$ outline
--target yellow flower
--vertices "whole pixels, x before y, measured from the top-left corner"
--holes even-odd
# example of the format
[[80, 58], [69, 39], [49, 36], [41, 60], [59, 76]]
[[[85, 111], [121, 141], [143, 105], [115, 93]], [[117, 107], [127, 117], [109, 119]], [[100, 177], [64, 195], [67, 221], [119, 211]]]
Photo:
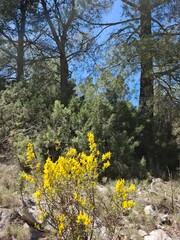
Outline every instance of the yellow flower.
[[35, 182], [35, 180], [32, 176], [28, 175], [30, 174], [22, 173], [21, 177], [25, 179], [25, 180], [30, 182], [33, 183]]
[[94, 140], [94, 136], [93, 133], [89, 132], [88, 135], [89, 146], [91, 153], [96, 153], [96, 144]]
[[43, 174], [44, 180], [44, 188], [47, 189], [51, 190], [52, 188], [52, 180], [54, 172], [55, 167], [55, 163], [52, 162], [50, 158], [49, 157], [46, 161], [45, 165], [44, 166], [44, 176]]
[[26, 155], [27, 159], [27, 162], [33, 161], [32, 160], [35, 156], [34, 152], [33, 145], [32, 143], [28, 143], [27, 148], [27, 157]]
[[58, 233], [61, 235], [62, 234], [65, 227], [65, 224], [63, 222], [60, 222], [59, 226], [58, 224]]
[[81, 223], [85, 226], [88, 227], [91, 223], [91, 221], [87, 214], [85, 213], [80, 212], [78, 216], [77, 217], [76, 223], [77, 221], [77, 223]]
[[74, 192], [74, 198], [81, 206], [85, 206], [87, 202], [86, 199], [81, 198], [80, 194], [79, 194], [76, 192]]
[[122, 193], [124, 189], [124, 179], [120, 179], [116, 182], [115, 191], [117, 193]]
[[108, 152], [102, 155], [102, 161], [104, 161], [111, 158], [111, 152]]
[[41, 213], [38, 217], [38, 220], [43, 221], [44, 217], [45, 216]]
[[41, 190], [37, 190], [33, 195], [33, 196], [36, 200], [36, 204], [39, 204], [40, 200], [44, 199], [43, 198], [43, 196]]
[[128, 194], [125, 190], [121, 195], [122, 199], [125, 200], [128, 198]]
[[36, 199], [40, 197], [42, 194], [43, 193], [39, 190], [37, 191], [33, 194], [34, 198], [36, 198]]
[[70, 157], [78, 155], [77, 154], [77, 150], [74, 148], [70, 148], [68, 152], [66, 153], [66, 157]]
[[65, 228], [65, 217], [62, 213], [62, 215], [58, 214], [55, 218], [59, 221], [58, 228], [58, 233], [61, 235], [63, 232]]
[[122, 208], [125, 209], [130, 209], [135, 206], [135, 202], [134, 202], [131, 200], [126, 200], [128, 201], [123, 201], [122, 204]]
[[104, 170], [110, 166], [110, 162], [108, 161], [103, 164], [103, 168], [102, 169]]
[[74, 192], [74, 199], [77, 200], [79, 196], [77, 192]]
[[119, 179], [116, 184], [115, 189], [115, 193], [117, 194], [113, 197], [119, 201], [120, 199], [122, 202], [121, 206], [123, 207], [121, 208], [128, 209], [132, 208], [135, 204], [132, 200], [126, 200], [129, 198], [129, 194], [134, 191], [136, 190], [134, 189], [136, 189], [134, 184], [132, 184], [128, 187], [125, 186], [125, 182], [124, 179]]
[[97, 156], [100, 155], [100, 151], [98, 149], [96, 153]]
[[129, 188], [128, 189], [129, 192], [132, 192], [136, 190], [136, 188], [135, 184], [131, 184]]
[[37, 163], [35, 167], [36, 167], [36, 170], [40, 170], [40, 168], [41, 164], [39, 163]]

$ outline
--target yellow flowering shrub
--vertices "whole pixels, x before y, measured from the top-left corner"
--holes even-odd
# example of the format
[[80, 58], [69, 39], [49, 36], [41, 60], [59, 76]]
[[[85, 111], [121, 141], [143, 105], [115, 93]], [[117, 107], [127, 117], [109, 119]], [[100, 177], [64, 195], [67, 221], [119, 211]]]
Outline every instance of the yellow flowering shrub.
[[128, 187], [125, 186], [125, 181], [124, 179], [120, 179], [116, 182], [115, 191], [115, 199], [117, 203], [118, 201], [121, 205], [123, 209], [131, 209], [134, 205], [135, 207], [135, 202], [132, 202], [134, 201], [128, 199], [130, 193], [132, 193], [136, 188], [134, 184], [132, 184]]
[[33, 144], [32, 143], [28, 143], [27, 148], [27, 157], [26, 155], [27, 159], [26, 157], [27, 161], [27, 162], [31, 162], [35, 156], [34, 149], [33, 148]]
[[81, 223], [86, 227], [88, 227], [91, 223], [91, 221], [88, 215], [86, 214], [88, 213], [84, 213], [80, 212], [77, 217], [76, 223], [77, 221], [77, 223]]
[[[49, 156], [43, 167], [39, 162], [34, 152], [32, 144], [28, 144], [27, 151], [27, 163], [31, 168], [31, 175], [26, 173], [22, 173], [22, 178], [31, 183], [34, 184], [36, 190], [33, 195], [36, 200], [37, 205], [41, 211], [39, 219], [42, 223], [45, 219], [49, 223], [54, 230], [54, 234], [62, 237], [59, 239], [87, 239], [88, 236], [92, 236], [95, 225], [96, 217], [96, 210], [98, 207], [98, 203], [96, 196], [99, 174], [111, 165], [109, 161], [112, 153], [108, 152], [101, 155], [94, 140], [94, 136], [92, 133], [88, 133], [89, 149], [89, 154], [84, 152], [78, 153], [75, 148], [70, 148], [68, 152], [63, 156], [59, 156], [58, 160], [54, 163]], [[119, 204], [118, 209], [129, 209], [134, 206], [134, 202], [128, 198], [130, 193], [135, 190], [135, 186], [131, 183], [130, 187], [125, 187], [124, 180], [118, 180], [115, 187], [115, 193], [112, 197], [113, 201], [112, 201], [115, 205]]]

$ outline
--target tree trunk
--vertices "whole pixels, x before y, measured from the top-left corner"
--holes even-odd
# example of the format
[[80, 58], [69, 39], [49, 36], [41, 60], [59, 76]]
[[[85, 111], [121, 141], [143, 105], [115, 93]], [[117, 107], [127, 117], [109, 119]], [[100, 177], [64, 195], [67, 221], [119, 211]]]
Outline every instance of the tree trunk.
[[141, 111], [152, 116], [153, 116], [153, 107], [154, 91], [153, 84], [154, 80], [153, 71], [153, 58], [151, 48], [151, 40], [152, 36], [151, 27], [151, 10], [150, 1], [148, 0], [141, 0], [140, 3], [140, 11], [141, 15], [140, 20], [140, 29], [141, 27], [140, 34], [141, 45], [140, 47], [141, 69], [140, 90], [139, 106], [140, 110]]
[[[66, 55], [66, 51], [65, 47], [67, 40], [67, 35], [66, 37], [67, 31], [67, 29], [63, 29], [63, 33], [60, 37], [58, 34], [55, 27], [54, 23], [53, 23], [48, 10], [47, 8], [46, 1], [42, 0], [41, 1], [44, 11], [44, 13], [50, 28], [55, 42], [57, 46], [59, 54], [60, 60], [60, 86], [61, 102], [66, 105], [70, 96], [70, 92], [68, 86], [68, 80], [69, 76], [68, 63]], [[64, 28], [67, 28], [66, 24], [65, 23]]]
[[26, 17], [27, 3], [23, 1], [21, 1], [20, 5], [21, 19], [19, 24], [18, 25], [18, 42], [17, 59], [17, 71], [16, 80], [19, 81], [24, 78], [24, 39], [25, 33]]
[[60, 41], [61, 46], [59, 46], [60, 58], [60, 86], [61, 98], [61, 102], [66, 105], [67, 103], [68, 97], [69, 99], [69, 94], [68, 89], [69, 91], [68, 85], [69, 71], [68, 67], [68, 63], [65, 51], [66, 35], [62, 35], [61, 38], [61, 43]]
[[69, 98], [68, 87], [68, 79], [69, 75], [68, 64], [67, 59], [65, 54], [64, 53], [60, 55], [60, 88], [61, 98], [61, 102], [66, 105], [67, 99]]
[[151, 170], [155, 169], [155, 161], [154, 163], [155, 155], [154, 132], [154, 121], [153, 117], [154, 105], [153, 103], [154, 99], [154, 88], [153, 83], [154, 85], [153, 66], [153, 58], [151, 46], [152, 42], [151, 21], [151, 9], [150, 0], [140, 0], [140, 15], [141, 13], [140, 20], [140, 59], [141, 69], [140, 88], [139, 107], [140, 117], [143, 123], [144, 127], [142, 141], [144, 151], [148, 161], [148, 166]]

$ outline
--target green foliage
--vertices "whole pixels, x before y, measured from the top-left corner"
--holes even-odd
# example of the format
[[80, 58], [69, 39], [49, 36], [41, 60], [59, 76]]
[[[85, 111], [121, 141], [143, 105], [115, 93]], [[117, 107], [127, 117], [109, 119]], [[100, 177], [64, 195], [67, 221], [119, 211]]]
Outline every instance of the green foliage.
[[38, 134], [36, 133], [41, 131], [46, 128], [48, 120], [52, 110], [54, 102], [58, 95], [56, 80], [56, 76], [52, 75], [52, 73], [46, 74], [46, 71], [40, 71], [40, 66], [38, 66], [39, 71], [35, 68], [33, 73], [31, 75], [31, 81], [15, 83], [13, 83], [6, 85], [6, 89], [0, 92], [0, 99], [1, 97], [0, 106], [0, 137], [2, 145], [1, 149], [8, 145], [8, 138], [11, 136], [16, 147], [19, 143], [20, 145], [19, 139], [23, 140], [25, 136], [31, 138], [36, 138]]
[[54, 161], [58, 159], [59, 154], [63, 153], [66, 148], [70, 146], [71, 140], [73, 136], [71, 132], [71, 121], [70, 123], [71, 114], [70, 110], [60, 103], [60, 101], [56, 100], [53, 107], [52, 111], [49, 117], [48, 122], [45, 128], [40, 130], [42, 131], [37, 135], [36, 143], [38, 147], [42, 150], [41, 154], [45, 159], [47, 156], [51, 156], [51, 157]]
[[[174, 131], [171, 124], [165, 120], [163, 109], [158, 109], [153, 123], [135, 109], [130, 102], [123, 100], [123, 93], [118, 94], [118, 80], [113, 78], [111, 74], [107, 72], [107, 80], [103, 74], [97, 83], [93, 83], [91, 79], [84, 84], [78, 86], [80, 90], [79, 95], [74, 95], [71, 99], [66, 107], [60, 102], [60, 98], [58, 92], [58, 76], [52, 72], [55, 65], [48, 65], [40, 64], [34, 66], [34, 71], [30, 74], [31, 78], [26, 82], [13, 83], [6, 86], [6, 89], [0, 92], [0, 124], [1, 153], [5, 154], [7, 159], [10, 159], [9, 153], [14, 154], [14, 150], [21, 166], [25, 168], [25, 149], [28, 141], [33, 141], [36, 149], [38, 158], [44, 163], [48, 156], [55, 162], [61, 154], [65, 153], [69, 146], [73, 146], [79, 151], [88, 151], [86, 135], [89, 131], [93, 132], [98, 142], [98, 148], [103, 152], [107, 150], [112, 152], [111, 165], [99, 178], [100, 180], [104, 177], [111, 178], [125, 177], [130, 178], [134, 177], [145, 178], [149, 172], [154, 175], [163, 173], [167, 167], [171, 170], [175, 170], [178, 165], [178, 151], [177, 142]], [[149, 139], [150, 134], [154, 135], [155, 142], [153, 146]], [[154, 128], [154, 132], [151, 131], [153, 124]], [[12, 139], [11, 144], [8, 138]], [[119, 82], [119, 87], [123, 84]], [[144, 157], [145, 162], [141, 161]]]
[[89, 130], [94, 132], [96, 138], [98, 142], [98, 146], [101, 151], [103, 151], [106, 149], [112, 151], [112, 162], [111, 167], [107, 170], [106, 175], [111, 178], [116, 178], [119, 176], [132, 176], [138, 174], [138, 166], [138, 160], [135, 161], [134, 154], [135, 147], [138, 145], [138, 141], [134, 137], [136, 129], [136, 119], [137, 111], [129, 102], [121, 100], [121, 94], [118, 94], [116, 87], [112, 88], [112, 86], [110, 83], [110, 79], [106, 81], [108, 81], [110, 85], [106, 84], [108, 82], [105, 81], [103, 86], [102, 78], [98, 84], [94, 86], [90, 80], [85, 86], [83, 91], [84, 97], [80, 110], [77, 117], [78, 121], [75, 125], [78, 125], [78, 129], [76, 132], [76, 136], [73, 140], [74, 146], [79, 149], [85, 149], [86, 143], [84, 136]]
[[[153, 121], [149, 119], [144, 118], [141, 116], [138, 117], [138, 122], [136, 134], [135, 138], [139, 140], [139, 145], [135, 148], [136, 158], [140, 158], [145, 159], [145, 166], [143, 162], [141, 162], [140, 172], [141, 170], [145, 178], [148, 171], [153, 176], [165, 178], [169, 177], [168, 176], [168, 168], [172, 172], [176, 173], [179, 163], [179, 156], [180, 152], [179, 151], [178, 140], [177, 136], [173, 132], [172, 123], [169, 122], [168, 118], [166, 119], [168, 113], [163, 117], [159, 112], [154, 116]], [[151, 135], [154, 141], [150, 141], [150, 137]], [[160, 110], [164, 111], [163, 109]]]

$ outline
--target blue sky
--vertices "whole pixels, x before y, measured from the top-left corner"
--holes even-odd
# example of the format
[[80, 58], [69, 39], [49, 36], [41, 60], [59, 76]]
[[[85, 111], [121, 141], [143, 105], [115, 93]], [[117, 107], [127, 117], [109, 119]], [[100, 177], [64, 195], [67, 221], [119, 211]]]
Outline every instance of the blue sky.
[[[115, 0], [114, 3], [114, 4], [111, 10], [108, 14], [104, 14], [102, 21], [102, 23], [113, 22], [118, 22], [124, 20], [122, 14], [122, 4], [120, 0]], [[139, 81], [139, 74], [138, 74], [134, 76], [133, 76], [131, 80], [129, 81], [128, 86], [131, 92], [133, 92], [129, 95], [129, 99], [127, 100], [130, 100], [134, 106], [138, 106], [139, 85], [138, 83]], [[106, 40], [111, 31], [115, 28], [116, 29], [118, 29], [118, 25], [116, 26], [107, 28], [99, 37], [99, 41], [100, 43]], [[77, 80], [78, 78], [80, 81], [88, 75], [85, 68], [85, 70], [83, 71], [76, 72], [73, 74]], [[76, 81], [79, 82], [78, 80]]]
[[108, 15], [107, 13], [105, 17], [104, 15], [104, 20], [108, 22], [112, 22], [121, 21], [122, 19], [121, 17], [122, 13], [122, 9], [121, 2], [120, 0], [116, 0], [114, 3], [112, 10], [111, 10]]
[[[114, 22], [123, 21], [124, 19], [122, 7], [122, 2], [119, 0], [115, 0], [112, 10], [107, 14], [105, 15], [104, 16], [103, 22]], [[138, 106], [139, 98], [139, 85], [140, 73], [139, 73], [135, 75], [134, 75], [130, 81], [129, 82], [128, 86], [131, 92], [132, 92], [129, 100], [131, 101], [133, 105], [137, 107]], [[113, 29], [111, 28], [107, 28], [109, 29], [105, 30], [104, 35], [108, 35], [108, 33]], [[115, 28], [118, 28], [118, 26], [115, 26]], [[103, 38], [103, 33], [102, 36]]]

